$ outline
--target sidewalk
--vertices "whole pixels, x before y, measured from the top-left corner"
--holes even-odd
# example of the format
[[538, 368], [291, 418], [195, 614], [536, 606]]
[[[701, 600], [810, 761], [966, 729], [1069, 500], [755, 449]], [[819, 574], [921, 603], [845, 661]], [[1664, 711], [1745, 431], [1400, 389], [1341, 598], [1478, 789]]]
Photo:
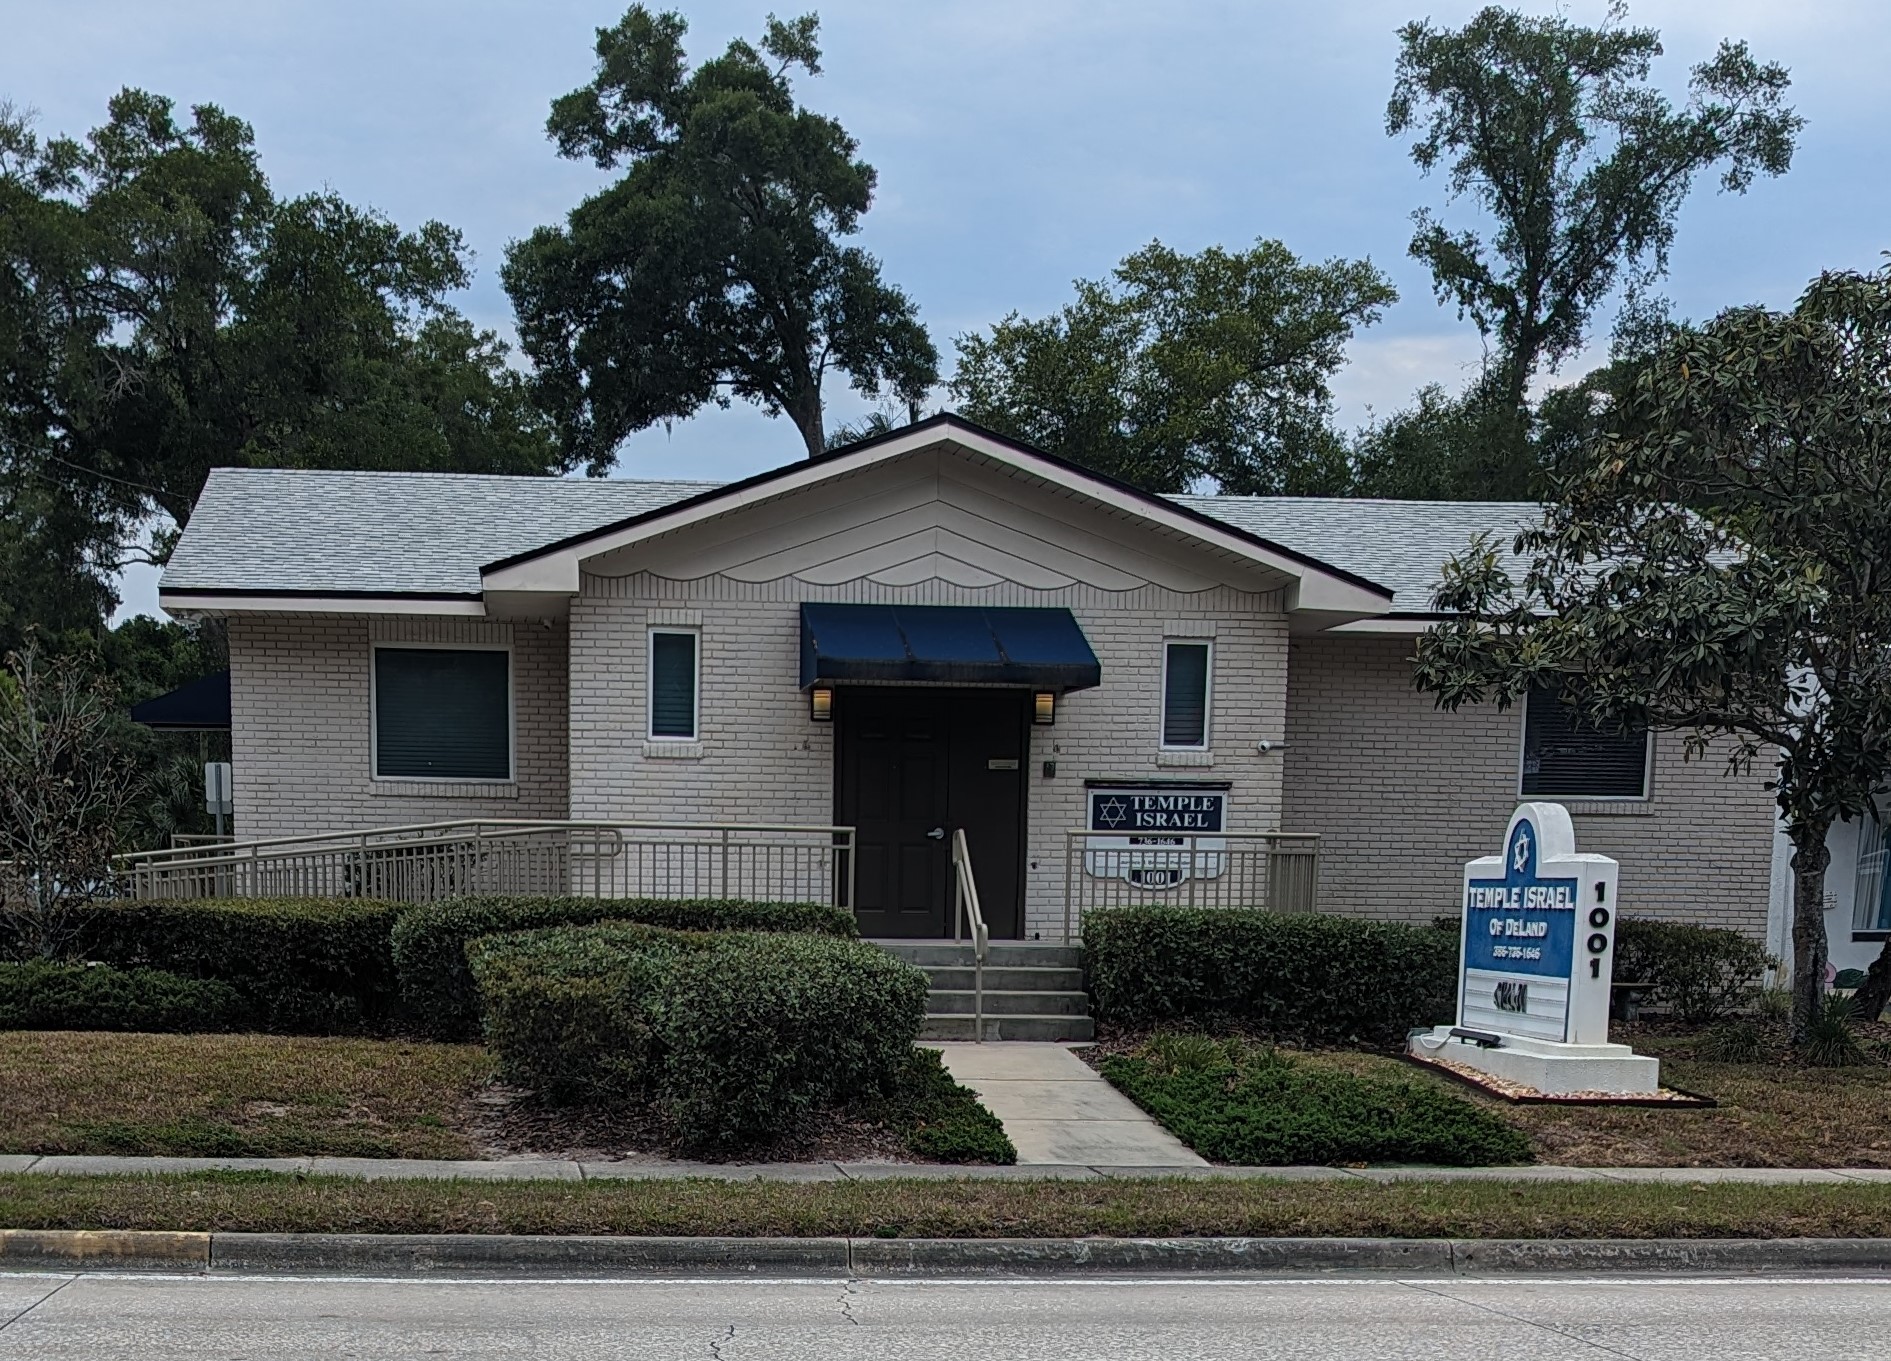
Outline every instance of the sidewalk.
[[1415, 1167], [1253, 1167], [1088, 1163], [1044, 1163], [1004, 1166], [876, 1162], [826, 1162], [804, 1163], [586, 1162], [543, 1160], [453, 1161], [346, 1158], [216, 1158], [0, 1155], [0, 1173], [103, 1176], [180, 1174], [214, 1171], [250, 1171], [387, 1180], [667, 1180], [696, 1177], [735, 1181], [833, 1182], [899, 1179], [1076, 1180], [1167, 1177], [1389, 1182], [1408, 1180], [1655, 1183], [1835, 1184], [1891, 1183], [1891, 1169], [1689, 1168], [1587, 1168], [1533, 1165], [1475, 1168]]

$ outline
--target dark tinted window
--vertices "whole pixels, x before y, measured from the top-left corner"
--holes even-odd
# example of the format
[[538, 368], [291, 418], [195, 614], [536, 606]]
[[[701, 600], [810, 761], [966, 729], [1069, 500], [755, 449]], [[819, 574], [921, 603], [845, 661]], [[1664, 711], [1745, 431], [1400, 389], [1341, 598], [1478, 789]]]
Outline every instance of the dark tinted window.
[[651, 636], [651, 676], [650, 732], [652, 737], [690, 739], [696, 738], [697, 637], [693, 634], [676, 632], [654, 632]]
[[509, 659], [504, 650], [473, 650], [376, 648], [374, 652], [375, 680], [376, 775], [387, 777], [510, 780]]
[[1166, 643], [1163, 727], [1163, 745], [1170, 747], [1204, 747], [1207, 741], [1209, 646], [1205, 643]]
[[1581, 722], [1575, 710], [1559, 701], [1553, 689], [1538, 687], [1527, 698], [1521, 792], [1525, 796], [1645, 798], [1649, 743], [1646, 729], [1624, 732], [1598, 729]]

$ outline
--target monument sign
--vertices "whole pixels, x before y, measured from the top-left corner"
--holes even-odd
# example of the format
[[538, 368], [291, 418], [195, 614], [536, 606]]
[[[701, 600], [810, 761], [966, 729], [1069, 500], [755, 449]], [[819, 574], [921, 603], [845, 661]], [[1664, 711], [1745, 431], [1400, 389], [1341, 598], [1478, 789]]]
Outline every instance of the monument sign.
[[1500, 855], [1470, 861], [1464, 872], [1457, 1024], [1414, 1033], [1408, 1045], [1414, 1057], [1455, 1062], [1546, 1094], [1597, 1093], [1636, 1095], [1658, 1091], [1658, 1062], [1607, 1040], [1616, 915], [1617, 862], [1605, 856], [1577, 853], [1570, 813], [1559, 803], [1525, 803], [1512, 816]]

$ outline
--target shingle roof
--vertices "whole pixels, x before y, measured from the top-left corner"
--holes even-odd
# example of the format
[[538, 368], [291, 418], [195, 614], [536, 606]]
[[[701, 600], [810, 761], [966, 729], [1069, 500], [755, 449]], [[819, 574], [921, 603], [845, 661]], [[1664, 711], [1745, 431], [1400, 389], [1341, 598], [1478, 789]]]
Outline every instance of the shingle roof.
[[163, 590], [232, 591], [448, 593], [478, 594], [484, 564], [710, 490], [716, 483], [305, 470], [214, 469], [163, 575]]
[[[164, 591], [348, 592], [477, 595], [482, 566], [709, 491], [716, 483], [301, 470], [218, 469], [213, 472], [162, 578]], [[1178, 495], [1171, 501], [1395, 590], [1395, 611], [1427, 611], [1444, 561], [1486, 530], [1504, 540], [1540, 512], [1530, 503], [1470, 503]]]
[[1541, 507], [1529, 502], [1448, 502], [1359, 499], [1177, 495], [1170, 500], [1393, 589], [1394, 612], [1430, 612], [1444, 561], [1462, 552], [1478, 533], [1491, 533], [1513, 578], [1519, 578], [1529, 564], [1510, 552], [1516, 531], [1541, 519]]

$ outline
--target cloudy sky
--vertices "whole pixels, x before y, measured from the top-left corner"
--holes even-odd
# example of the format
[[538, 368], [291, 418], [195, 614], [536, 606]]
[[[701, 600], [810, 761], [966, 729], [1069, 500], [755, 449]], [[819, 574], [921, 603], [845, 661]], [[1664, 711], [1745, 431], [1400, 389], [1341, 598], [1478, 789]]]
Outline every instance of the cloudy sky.
[[[1382, 128], [1399, 24], [1416, 16], [1457, 24], [1477, 8], [1467, 0], [1273, 0], [1122, 3], [1117, 0], [833, 0], [820, 6], [826, 72], [800, 86], [805, 102], [842, 120], [879, 172], [879, 193], [861, 238], [916, 300], [941, 345], [1014, 309], [1038, 315], [1067, 300], [1071, 278], [1098, 276], [1152, 237], [1185, 250], [1275, 236], [1304, 257], [1370, 257], [1393, 276], [1403, 297], [1378, 326], [1356, 338], [1338, 388], [1345, 425], [1394, 408], [1425, 381], [1456, 385], [1481, 352], [1475, 332], [1432, 299], [1428, 276], [1405, 255], [1411, 209], [1439, 198]], [[594, 29], [622, 13], [617, 0], [37, 0], [14, 0], [0, 57], [0, 97], [37, 110], [41, 130], [79, 132], [99, 122], [111, 92], [135, 84], [188, 103], [214, 102], [254, 124], [265, 168], [280, 194], [328, 187], [410, 226], [434, 217], [460, 228], [477, 255], [478, 278], [460, 304], [480, 323], [509, 332], [510, 310], [495, 277], [506, 243], [562, 215], [601, 180], [593, 168], [559, 161], [542, 135], [549, 100], [589, 80]], [[1700, 317], [1735, 302], [1787, 303], [1821, 267], [1872, 267], [1890, 244], [1891, 159], [1882, 130], [1891, 123], [1891, 12], [1878, 0], [1638, 0], [1630, 20], [1660, 28], [1668, 49], [1656, 77], [1674, 92], [1722, 37], [1741, 37], [1794, 73], [1793, 101], [1809, 121], [1791, 174], [1732, 198], [1703, 183], [1684, 211], [1666, 291], [1683, 315]], [[800, 456], [793, 428], [744, 407], [634, 437], [620, 459], [623, 476], [737, 477]], [[759, 33], [767, 3], [697, 0], [683, 6], [697, 55]], [[1523, 1], [1523, 8], [1599, 20], [1604, 0]], [[150, 581], [128, 580], [126, 609], [150, 608]], [[865, 408], [843, 390], [832, 408], [843, 419]]]

